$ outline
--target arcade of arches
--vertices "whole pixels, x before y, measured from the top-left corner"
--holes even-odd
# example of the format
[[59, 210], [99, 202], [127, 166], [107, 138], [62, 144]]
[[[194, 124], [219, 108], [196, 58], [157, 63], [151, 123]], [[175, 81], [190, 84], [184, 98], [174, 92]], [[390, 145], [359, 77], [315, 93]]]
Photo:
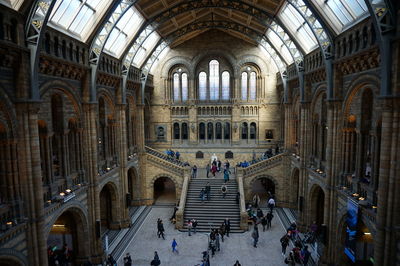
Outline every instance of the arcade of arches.
[[[400, 118], [400, 22], [399, 1], [345, 0], [180, 1], [176, 0], [101, 1], [65, 0], [0, 0], [0, 265], [55, 265], [54, 255], [67, 256], [72, 266], [85, 262], [100, 263], [105, 259], [103, 236], [111, 230], [120, 230], [132, 226], [131, 216], [137, 206], [172, 206], [186, 201], [192, 166], [197, 165], [199, 178], [205, 178], [205, 168], [213, 156], [231, 165], [245, 203], [251, 202], [254, 195], [258, 194], [264, 207], [268, 198], [275, 197], [278, 207], [290, 209], [300, 229], [307, 230], [314, 221], [319, 227], [319, 265], [347, 265], [358, 264], [388, 266], [400, 263], [400, 180], [399, 176]], [[184, 209], [179, 205], [177, 215], [183, 215]], [[249, 227], [241, 224], [243, 231]]]

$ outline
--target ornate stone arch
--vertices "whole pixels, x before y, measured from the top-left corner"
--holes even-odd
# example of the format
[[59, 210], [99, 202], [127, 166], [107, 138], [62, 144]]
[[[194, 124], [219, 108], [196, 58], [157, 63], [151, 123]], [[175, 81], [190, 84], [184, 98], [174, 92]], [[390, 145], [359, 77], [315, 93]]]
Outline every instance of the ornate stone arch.
[[269, 71], [269, 66], [259, 57], [255, 55], [244, 55], [239, 58], [238, 59], [235, 65], [235, 73], [240, 73], [240, 68], [241, 70], [243, 66], [247, 65], [251, 65], [255, 68], [256, 68], [258, 72], [257, 75], [265, 75], [270, 72]]
[[185, 66], [186, 69], [187, 67], [189, 77], [193, 77], [193, 71], [192, 62], [190, 58], [181, 56], [177, 56], [169, 59], [165, 62], [161, 68], [161, 78], [163, 78], [167, 79], [169, 76], [170, 70], [176, 65], [181, 65]]
[[154, 198], [154, 184], [156, 180], [162, 177], [166, 177], [170, 179], [174, 184], [175, 186], [175, 191], [177, 201], [181, 192], [181, 185], [179, 181], [178, 182], [177, 177], [175, 177], [169, 174], [165, 173], [161, 174], [159, 174], [153, 177], [150, 181], [148, 185], [148, 191], [150, 191], [150, 198]]
[[279, 188], [279, 184], [276, 179], [272, 176], [271, 175], [261, 174], [262, 175], [257, 175], [251, 178], [251, 180], [249, 182], [249, 187], [252, 187], [255, 181], [262, 178], [266, 178], [269, 179], [274, 183], [275, 187], [275, 191], [277, 191]]
[[378, 77], [374, 75], [369, 74], [365, 74], [358, 77], [353, 80], [352, 81], [348, 87], [350, 89], [348, 89], [343, 102], [342, 109], [343, 117], [345, 118], [349, 116], [350, 115], [349, 113], [350, 107], [354, 97], [356, 96], [360, 89], [370, 88], [373, 92], [374, 98], [378, 96], [379, 94], [379, 88], [380, 82]]
[[16, 250], [16, 249], [7, 248], [4, 248], [0, 249], [0, 262], [3, 260], [7, 260], [14, 263], [15, 266], [28, 266], [29, 264], [27, 257], [21, 252]]
[[98, 101], [100, 97], [103, 97], [107, 105], [110, 109], [110, 111], [109, 113], [113, 114], [114, 117], [115, 113], [115, 107], [113, 99], [114, 99], [113, 95], [108, 90], [104, 88], [100, 88], [99, 90], [98, 88], [97, 99]]
[[78, 232], [77, 235], [79, 246], [77, 252], [79, 253], [79, 257], [88, 257], [90, 248], [90, 238], [88, 220], [88, 213], [86, 208], [82, 202], [74, 200], [73, 202], [67, 203], [61, 207], [55, 216], [54, 214], [52, 218], [46, 226], [45, 231], [45, 239], [49, 238], [49, 234], [53, 225], [62, 214], [66, 212], [70, 212], [74, 215], [74, 219], [76, 219], [77, 227]]
[[315, 108], [316, 103], [320, 96], [324, 93], [326, 93], [326, 85], [324, 84], [322, 84], [318, 86], [317, 87], [313, 92], [311, 102], [310, 109], [311, 113], [313, 113]]
[[66, 96], [72, 104], [74, 108], [75, 113], [77, 113], [80, 117], [82, 114], [82, 106], [81, 108], [82, 99], [79, 94], [78, 94], [76, 89], [67, 82], [60, 80], [51, 80], [41, 85], [40, 90], [41, 97], [42, 97], [51, 90], [57, 90], [61, 92], [66, 95]]
[[[230, 52], [226, 50], [218, 49], [208, 49], [204, 51], [203, 51], [196, 56], [192, 59], [192, 65], [191, 63], [193, 73], [197, 75], [196, 70], [199, 64], [204, 58], [209, 57], [215, 56], [221, 58], [223, 58], [228, 61], [233, 70], [235, 70], [234, 66], [236, 65], [236, 57]], [[234, 74], [233, 78], [236, 77], [237, 72], [232, 74]]]

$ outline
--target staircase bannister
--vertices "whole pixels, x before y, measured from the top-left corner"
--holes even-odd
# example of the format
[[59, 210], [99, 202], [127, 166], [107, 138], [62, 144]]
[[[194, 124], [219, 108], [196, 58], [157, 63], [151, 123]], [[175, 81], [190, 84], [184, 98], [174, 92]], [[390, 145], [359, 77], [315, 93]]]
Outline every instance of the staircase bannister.
[[182, 229], [184, 224], [184, 218], [183, 220], [184, 215], [184, 211], [185, 207], [187, 194], [190, 178], [190, 174], [191, 168], [189, 167], [185, 167], [184, 172], [184, 178], [182, 187], [181, 192], [180, 200], [177, 212], [176, 213], [176, 223], [175, 225], [176, 229]]
[[256, 172], [261, 169], [265, 168], [265, 167], [276, 163], [282, 160], [282, 158], [287, 154], [285, 153], [281, 153], [277, 155], [275, 155], [269, 158], [256, 163], [249, 166], [245, 168], [239, 168], [237, 169], [243, 170], [243, 175], [247, 175], [252, 174]]
[[182, 167], [184, 166], [184, 162], [181, 161], [174, 158], [170, 157], [162, 152], [152, 148], [148, 146], [145, 146], [145, 149], [147, 153], [157, 157], [165, 160], [169, 162], [178, 166]]
[[248, 230], [248, 215], [246, 211], [245, 200], [244, 188], [243, 181], [243, 173], [244, 173], [243, 169], [238, 168], [236, 172], [236, 177], [238, 185], [238, 190], [240, 194], [239, 206], [240, 208], [240, 229], [244, 230]]

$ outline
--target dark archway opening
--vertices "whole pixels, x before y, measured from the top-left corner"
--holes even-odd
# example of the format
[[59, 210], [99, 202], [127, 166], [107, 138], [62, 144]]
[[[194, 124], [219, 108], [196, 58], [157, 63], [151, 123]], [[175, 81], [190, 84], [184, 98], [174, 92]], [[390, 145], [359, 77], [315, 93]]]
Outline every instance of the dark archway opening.
[[324, 224], [324, 212], [325, 196], [324, 192], [321, 187], [317, 186], [314, 191], [311, 198], [312, 210], [311, 218], [312, 216], [312, 218], [320, 228], [320, 225]]
[[252, 186], [252, 196], [256, 195], [257, 193], [260, 198], [261, 202], [260, 205], [264, 207], [268, 206], [267, 205], [267, 200], [271, 197], [275, 198], [275, 183], [270, 179], [265, 177], [261, 177], [254, 181], [254, 182]]
[[112, 195], [110, 190], [109, 185], [105, 185], [101, 191], [100, 194], [100, 213], [102, 232], [106, 230], [106, 229], [110, 229], [110, 226], [113, 218], [112, 211]]
[[80, 241], [78, 241], [78, 236], [83, 232], [78, 232], [78, 228], [80, 227], [79, 231], [81, 231], [83, 226], [82, 227], [81, 221], [77, 221], [74, 213], [70, 211], [66, 211], [59, 217], [53, 225], [48, 237], [47, 241], [48, 251], [48, 260], [49, 266], [64, 265], [79, 265], [77, 259], [80, 251], [79, 248]]
[[176, 190], [174, 182], [169, 178], [167, 177], [159, 177], [154, 183], [154, 203], [175, 203], [176, 201]]

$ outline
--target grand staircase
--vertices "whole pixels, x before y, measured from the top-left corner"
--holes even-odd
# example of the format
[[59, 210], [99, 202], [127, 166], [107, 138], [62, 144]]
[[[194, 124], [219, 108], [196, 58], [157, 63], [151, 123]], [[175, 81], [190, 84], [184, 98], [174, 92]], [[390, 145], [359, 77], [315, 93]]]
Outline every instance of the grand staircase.
[[[210, 173], [210, 178], [204, 178], [206, 174], [204, 169], [199, 169], [198, 176], [203, 178], [200, 178], [191, 179], [189, 185], [184, 213], [184, 226], [182, 231], [187, 231], [186, 220], [195, 218], [198, 222], [197, 231], [204, 232], [209, 232], [211, 228], [219, 228], [225, 218], [230, 219], [231, 227], [231, 232], [245, 232], [240, 229], [240, 217], [239, 204], [236, 203], [236, 195], [238, 190], [238, 186], [233, 173], [230, 177], [230, 181], [227, 183], [228, 191], [226, 196], [222, 199], [221, 186], [224, 181], [222, 173], [217, 175], [214, 179]], [[201, 189], [205, 187], [207, 182], [210, 182], [211, 189], [210, 200], [202, 202], [199, 196]]]

